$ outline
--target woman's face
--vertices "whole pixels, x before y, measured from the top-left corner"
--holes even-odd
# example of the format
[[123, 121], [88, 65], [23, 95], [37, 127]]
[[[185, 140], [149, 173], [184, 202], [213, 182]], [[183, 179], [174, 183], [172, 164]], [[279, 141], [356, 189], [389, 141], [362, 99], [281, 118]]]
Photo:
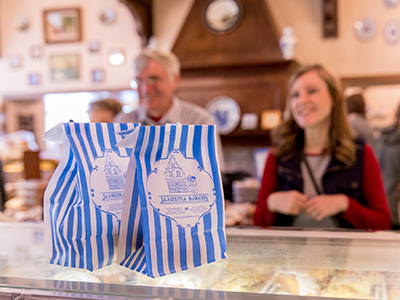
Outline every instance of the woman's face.
[[329, 125], [333, 102], [328, 89], [326, 82], [318, 75], [317, 71], [312, 70], [300, 76], [293, 84], [289, 92], [290, 100], [290, 108], [294, 119], [300, 128], [306, 129]]

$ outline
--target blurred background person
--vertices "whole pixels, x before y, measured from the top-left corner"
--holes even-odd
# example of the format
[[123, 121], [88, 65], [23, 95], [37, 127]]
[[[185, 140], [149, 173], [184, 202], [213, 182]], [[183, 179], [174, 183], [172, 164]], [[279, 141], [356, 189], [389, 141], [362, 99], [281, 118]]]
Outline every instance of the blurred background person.
[[384, 184], [392, 214], [392, 227], [395, 229], [400, 229], [399, 222], [399, 206], [398, 199], [399, 201], [400, 181], [400, 103], [395, 116], [395, 120], [393, 124], [381, 130], [380, 137], [375, 141], [374, 149], [379, 161], [382, 173]]
[[94, 122], [98, 123], [103, 122], [109, 123], [113, 123], [116, 115], [122, 111], [122, 104], [117, 100], [113, 98], [103, 98], [105, 99], [100, 99], [90, 102], [87, 113], [88, 113], [90, 122]]
[[350, 126], [356, 137], [362, 139], [367, 143], [371, 145], [373, 144], [374, 138], [373, 133], [373, 129], [370, 125], [366, 117], [366, 105], [364, 97], [360, 94], [356, 94], [349, 96], [346, 100], [348, 115], [348, 121]]
[[379, 167], [371, 147], [360, 140], [355, 140], [348, 124], [344, 100], [334, 78], [321, 65], [303, 65], [293, 72], [289, 80], [289, 87], [284, 121], [272, 133], [273, 146], [267, 158], [254, 217], [255, 225], [262, 226], [331, 227], [366, 229], [390, 229], [391, 218]]

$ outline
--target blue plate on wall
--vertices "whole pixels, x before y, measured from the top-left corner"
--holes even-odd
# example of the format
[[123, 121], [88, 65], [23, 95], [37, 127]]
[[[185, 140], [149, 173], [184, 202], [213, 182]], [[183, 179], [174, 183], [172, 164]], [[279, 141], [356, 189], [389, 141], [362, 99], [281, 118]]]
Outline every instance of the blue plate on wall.
[[210, 100], [206, 106], [206, 109], [211, 113], [214, 118], [215, 123], [217, 127], [218, 132], [223, 135], [228, 134], [235, 130], [240, 122], [241, 118], [241, 110], [238, 103], [232, 98], [228, 96], [220, 96]]

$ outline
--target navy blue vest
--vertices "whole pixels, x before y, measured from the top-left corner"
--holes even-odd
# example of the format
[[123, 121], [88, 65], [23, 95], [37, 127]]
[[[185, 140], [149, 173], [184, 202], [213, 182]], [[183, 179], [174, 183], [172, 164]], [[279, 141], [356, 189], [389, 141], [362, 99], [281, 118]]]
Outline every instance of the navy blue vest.
[[[355, 163], [351, 165], [347, 165], [333, 157], [332, 158], [322, 179], [324, 194], [344, 194], [363, 204], [365, 203], [362, 184], [364, 153], [364, 143], [360, 141], [357, 141], [356, 146], [356, 159]], [[277, 161], [278, 175], [278, 184], [277, 189], [282, 191], [297, 190], [303, 193], [303, 182], [300, 165], [301, 161], [301, 156], [297, 156], [285, 162]], [[281, 214], [279, 214], [275, 223], [276, 226], [291, 226], [295, 217]], [[338, 226], [344, 228], [354, 228], [350, 223], [340, 218], [340, 213], [333, 218], [339, 223]]]

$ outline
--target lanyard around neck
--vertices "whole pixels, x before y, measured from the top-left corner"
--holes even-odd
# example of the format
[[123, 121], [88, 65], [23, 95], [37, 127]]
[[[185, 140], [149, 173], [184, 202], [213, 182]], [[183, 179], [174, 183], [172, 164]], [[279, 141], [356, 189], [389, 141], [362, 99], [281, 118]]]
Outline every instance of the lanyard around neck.
[[320, 195], [322, 194], [318, 186], [317, 185], [314, 175], [312, 171], [304, 154], [302, 155], [302, 159], [304, 162], [311, 179], [315, 189], [316, 189], [318, 195]]

